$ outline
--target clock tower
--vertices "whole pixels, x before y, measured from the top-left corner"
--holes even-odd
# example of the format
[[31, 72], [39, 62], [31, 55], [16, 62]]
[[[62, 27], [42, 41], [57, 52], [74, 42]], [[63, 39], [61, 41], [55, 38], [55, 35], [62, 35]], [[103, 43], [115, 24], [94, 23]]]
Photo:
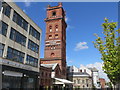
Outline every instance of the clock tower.
[[66, 29], [67, 25], [65, 21], [65, 12], [62, 6], [62, 3], [59, 3], [58, 6], [54, 6], [52, 7], [49, 5], [48, 4], [47, 11], [47, 16], [45, 20], [46, 24], [46, 33], [45, 46], [44, 55], [44, 59], [41, 60], [41, 63], [44, 64], [51, 64], [58, 63], [60, 67], [61, 71], [61, 78], [66, 78]]

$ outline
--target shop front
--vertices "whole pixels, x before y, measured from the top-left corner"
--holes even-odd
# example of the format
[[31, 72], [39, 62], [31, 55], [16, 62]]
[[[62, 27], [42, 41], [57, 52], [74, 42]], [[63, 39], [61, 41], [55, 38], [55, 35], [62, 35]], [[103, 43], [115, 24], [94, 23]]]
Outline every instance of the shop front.
[[17, 68], [13, 67], [15, 68], [12, 67], [3, 65], [2, 68], [2, 88], [5, 89], [10, 89], [25, 90], [30, 90], [28, 89], [37, 90], [38, 88], [38, 83], [39, 85], [38, 80], [39, 82], [38, 77], [39, 73], [37, 72], [35, 72], [23, 69]]

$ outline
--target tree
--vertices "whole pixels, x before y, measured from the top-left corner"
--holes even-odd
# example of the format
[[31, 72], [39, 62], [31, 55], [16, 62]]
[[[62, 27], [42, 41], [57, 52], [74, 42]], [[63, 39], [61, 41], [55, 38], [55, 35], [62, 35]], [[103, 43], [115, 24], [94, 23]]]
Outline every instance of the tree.
[[120, 36], [118, 36], [118, 33], [120, 33], [120, 29], [116, 30], [117, 26], [117, 22], [108, 22], [108, 19], [106, 18], [103, 20], [106, 21], [102, 24], [103, 30], [103, 35], [106, 37], [101, 37], [103, 38], [99, 37], [96, 33], [95, 35], [97, 38], [95, 42], [93, 42], [95, 47], [96, 48], [100, 51], [101, 55], [101, 59], [103, 60], [103, 69], [104, 71], [107, 75], [111, 82], [115, 85], [119, 83], [120, 83]]

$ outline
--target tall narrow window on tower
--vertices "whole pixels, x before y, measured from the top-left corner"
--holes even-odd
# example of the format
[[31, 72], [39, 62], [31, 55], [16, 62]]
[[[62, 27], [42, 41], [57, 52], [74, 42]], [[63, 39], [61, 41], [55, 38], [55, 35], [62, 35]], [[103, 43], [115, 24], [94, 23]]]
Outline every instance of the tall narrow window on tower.
[[52, 35], [49, 35], [49, 39], [52, 39]]
[[58, 25], [56, 25], [55, 28], [56, 31], [58, 31]]
[[55, 34], [55, 38], [57, 39], [58, 38], [58, 34]]
[[52, 31], [52, 26], [49, 27], [50, 31], [51, 33]]

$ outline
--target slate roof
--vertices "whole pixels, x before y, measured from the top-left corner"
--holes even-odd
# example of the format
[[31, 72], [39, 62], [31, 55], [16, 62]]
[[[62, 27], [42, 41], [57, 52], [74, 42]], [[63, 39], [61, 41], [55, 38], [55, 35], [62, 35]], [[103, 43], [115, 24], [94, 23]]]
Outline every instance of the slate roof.
[[93, 71], [94, 72], [98, 72], [98, 71], [95, 67], [93, 68], [87, 68]]
[[90, 77], [90, 75], [88, 73], [84, 72], [72, 72], [68, 74], [70, 75], [68, 76], [72, 76], [85, 77]]

